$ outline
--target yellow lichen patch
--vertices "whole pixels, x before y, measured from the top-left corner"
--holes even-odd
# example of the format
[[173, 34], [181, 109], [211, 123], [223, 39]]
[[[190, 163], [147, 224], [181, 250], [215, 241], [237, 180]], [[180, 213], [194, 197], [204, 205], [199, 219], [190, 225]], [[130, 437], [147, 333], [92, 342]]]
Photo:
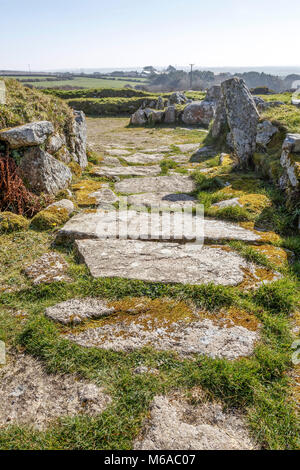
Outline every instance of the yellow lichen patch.
[[277, 279], [277, 275], [271, 270], [263, 267], [255, 267], [254, 270], [249, 270], [251, 269], [241, 267], [241, 269], [244, 273], [244, 279], [241, 284], [237, 287], [240, 289], [251, 289], [256, 287], [260, 284], [265, 282], [269, 282], [273, 281]]
[[75, 192], [76, 201], [79, 207], [80, 206], [85, 206], [94, 205], [97, 203], [96, 198], [90, 196], [90, 194], [96, 191], [101, 188], [102, 184], [102, 183], [96, 181], [90, 180], [83, 180], [73, 185], [72, 184], [72, 188]]
[[225, 155], [223, 155], [222, 158], [221, 162], [221, 166], [229, 166], [233, 164], [234, 162], [232, 157], [230, 156], [232, 155], [227, 154]]
[[253, 213], [258, 214], [262, 212], [264, 208], [271, 206], [272, 203], [268, 197], [262, 194], [246, 194], [248, 195], [244, 195], [239, 198], [239, 203], [246, 209]]
[[[137, 323], [142, 326], [145, 330], [150, 331], [155, 330], [160, 327], [170, 329], [175, 322], [190, 322], [199, 320], [199, 315], [196, 311], [193, 306], [181, 301], [177, 301], [165, 298], [161, 299], [151, 299], [146, 297], [136, 298], [127, 297], [121, 300], [108, 302], [108, 306], [115, 308], [115, 313], [105, 317], [95, 320], [89, 320], [76, 327], [75, 332], [72, 328], [72, 333], [79, 333], [88, 328], [94, 328], [109, 325], [122, 325], [122, 327], [134, 326]], [[63, 327], [62, 332], [66, 333], [70, 332], [70, 327]]]
[[252, 245], [251, 248], [265, 255], [271, 263], [275, 265], [280, 267], [286, 264], [291, 254], [287, 251], [281, 248], [270, 245]]
[[271, 243], [276, 243], [280, 242], [281, 238], [279, 235], [274, 232], [268, 231], [259, 231], [255, 230], [255, 223], [251, 221], [246, 221], [248, 222], [240, 222], [240, 226], [246, 229], [251, 230], [256, 234], [260, 236], [260, 242]]
[[215, 313], [205, 313], [204, 317], [209, 319], [218, 324], [222, 323], [225, 327], [229, 328], [235, 325], [244, 327], [252, 331], [256, 331], [259, 328], [260, 324], [256, 316], [250, 313], [245, 310], [240, 309], [236, 307], [231, 307], [228, 309], [224, 308], [219, 311]]

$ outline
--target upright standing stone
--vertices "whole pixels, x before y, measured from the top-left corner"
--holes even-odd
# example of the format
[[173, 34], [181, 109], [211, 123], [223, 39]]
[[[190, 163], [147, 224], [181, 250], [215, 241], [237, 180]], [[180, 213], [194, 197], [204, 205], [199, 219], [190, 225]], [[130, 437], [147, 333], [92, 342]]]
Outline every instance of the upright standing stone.
[[251, 165], [252, 158], [256, 148], [257, 126], [258, 126], [259, 116], [254, 100], [244, 81], [238, 78], [233, 78], [222, 82], [222, 92], [224, 97], [227, 120], [232, 135], [234, 151], [240, 162], [240, 166], [246, 168]]

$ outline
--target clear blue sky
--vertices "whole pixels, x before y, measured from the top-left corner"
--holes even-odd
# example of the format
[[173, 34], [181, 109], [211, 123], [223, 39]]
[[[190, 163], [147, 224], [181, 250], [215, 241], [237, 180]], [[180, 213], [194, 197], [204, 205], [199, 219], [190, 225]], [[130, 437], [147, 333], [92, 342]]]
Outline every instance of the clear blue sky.
[[30, 63], [32, 70], [69, 68], [80, 68], [123, 67], [153, 65], [157, 66], [195, 64], [205, 67], [224, 66], [300, 65], [300, 56], [298, 52], [300, 25], [300, 0], [294, 0], [157, 0], [47, 0], [0, 0], [0, 69], [27, 69]]

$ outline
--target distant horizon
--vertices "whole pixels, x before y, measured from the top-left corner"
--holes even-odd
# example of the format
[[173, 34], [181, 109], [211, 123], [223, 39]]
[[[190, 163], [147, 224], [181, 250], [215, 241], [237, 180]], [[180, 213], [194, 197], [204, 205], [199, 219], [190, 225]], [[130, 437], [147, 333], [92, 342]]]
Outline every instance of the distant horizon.
[[[283, 66], [279, 65], [269, 66], [218, 66], [211, 67], [207, 66], [194, 65], [194, 70], [211, 71], [215, 73], [238, 73], [255, 72], [271, 74], [271, 75], [286, 76], [292, 74], [300, 74], [300, 66]], [[90, 73], [99, 72], [104, 74], [107, 73], [111, 73], [114, 71], [125, 71], [123, 72], [135, 71], [139, 72], [143, 70], [142, 66], [112, 67], [82, 67], [78, 66], [78, 67], [35, 69], [16, 69], [0, 68], [2, 72], [33, 73], [68, 73], [66, 72], [75, 73]], [[159, 71], [164, 71], [169, 65], [173, 65], [176, 69], [188, 71], [191, 68], [187, 65], [177, 65], [169, 64], [164, 66], [152, 65]]]

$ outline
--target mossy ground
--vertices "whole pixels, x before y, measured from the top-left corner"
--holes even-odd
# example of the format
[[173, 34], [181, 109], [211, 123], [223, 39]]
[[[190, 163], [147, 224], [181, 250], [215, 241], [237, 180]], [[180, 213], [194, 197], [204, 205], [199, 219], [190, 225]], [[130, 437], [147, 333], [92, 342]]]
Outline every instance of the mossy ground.
[[[221, 400], [225, 406], [238, 408], [245, 411], [253, 437], [266, 449], [299, 449], [297, 418], [295, 407], [296, 385], [293, 381], [291, 321], [299, 321], [296, 313], [300, 306], [298, 270], [288, 263], [289, 256], [283, 249], [291, 250], [294, 254], [293, 262], [300, 259], [300, 243], [289, 217], [279, 220], [284, 202], [274, 187], [255, 173], [237, 173], [229, 163], [223, 166], [215, 165], [215, 174], [205, 180], [199, 179], [201, 184], [196, 193], [208, 211], [214, 202], [235, 197], [243, 198], [250, 219], [240, 224], [253, 229], [264, 222], [269, 227], [262, 246], [231, 243], [223, 249], [236, 250], [247, 259], [256, 263], [267, 280], [269, 271], [275, 267], [282, 273], [282, 280], [264, 284], [256, 290], [212, 285], [191, 286], [148, 283], [123, 279], [92, 279], [85, 266], [78, 264], [72, 245], [53, 246], [55, 234], [51, 231], [41, 232], [32, 230], [0, 235], [0, 338], [6, 342], [9, 362], [9, 348], [25, 351], [41, 360], [49, 373], [71, 373], [102, 386], [113, 400], [104, 413], [95, 418], [82, 417], [61, 419], [42, 432], [24, 427], [8, 426], [0, 430], [0, 449], [131, 449], [133, 441], [140, 432], [151, 402], [154, 396], [176, 390], [186, 393], [197, 388], [204, 390], [209, 398]], [[259, 326], [261, 338], [252, 357], [231, 361], [198, 356], [188, 359], [179, 358], [174, 352], [160, 352], [147, 348], [128, 353], [81, 347], [66, 340], [61, 334], [69, 329], [56, 324], [44, 317], [44, 308], [75, 297], [97, 297], [107, 299], [117, 310], [115, 317], [91, 322], [94, 326], [106, 321], [118, 321], [118, 316], [122, 316], [129, 322], [137, 316], [146, 312], [156, 318], [192, 320], [195, 308], [205, 317], [217, 321], [224, 319], [224, 326], [229, 327], [232, 322], [255, 331]], [[89, 129], [90, 141], [98, 154], [103, 154], [106, 146], [112, 147], [117, 143], [136, 151], [166, 145], [201, 142], [207, 134], [178, 128], [142, 129], [127, 129], [128, 119], [91, 120]], [[74, 282], [33, 286], [23, 273], [23, 268], [49, 250], [59, 250], [69, 264], [69, 273]], [[83, 197], [101, 187], [102, 182], [84, 175], [71, 186], [78, 203], [79, 193]], [[137, 366], [145, 366], [158, 371], [155, 375], [150, 373], [134, 374]], [[88, 326], [89, 322], [71, 331]]]

